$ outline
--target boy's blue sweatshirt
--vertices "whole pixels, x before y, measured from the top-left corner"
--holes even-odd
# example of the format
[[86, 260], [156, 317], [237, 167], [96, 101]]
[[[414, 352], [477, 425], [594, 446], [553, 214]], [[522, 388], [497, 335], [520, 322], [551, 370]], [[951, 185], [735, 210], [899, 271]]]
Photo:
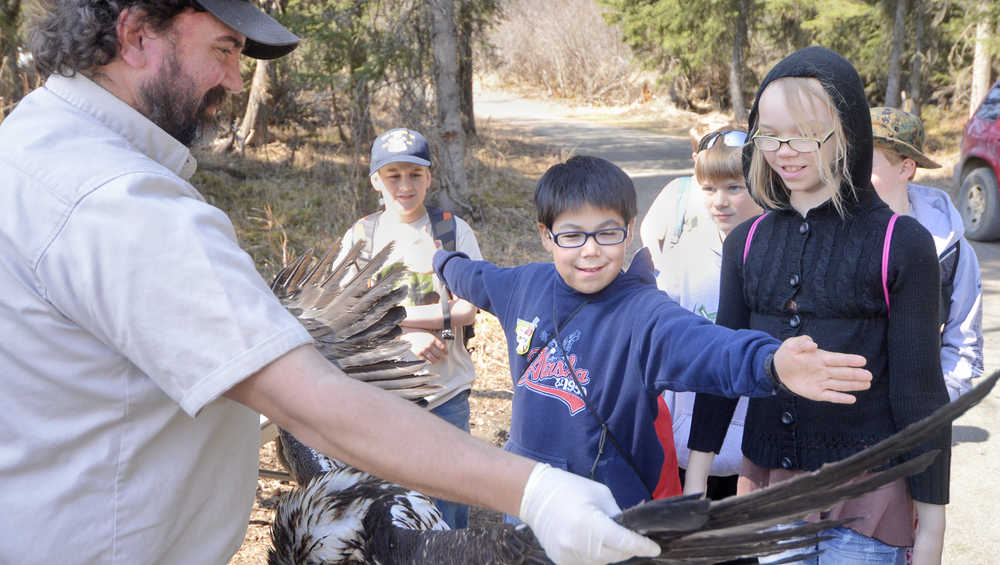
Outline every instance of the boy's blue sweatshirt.
[[[706, 392], [730, 397], [771, 395], [774, 389], [764, 368], [780, 342], [762, 332], [724, 329], [682, 308], [656, 287], [649, 252], [643, 249], [634, 259], [629, 269], [602, 290], [591, 295], [575, 291], [564, 282], [550, 262], [503, 269], [486, 261], [471, 261], [463, 253], [439, 251], [434, 258], [434, 269], [455, 294], [498, 316], [507, 339], [514, 394], [508, 450], [596, 480], [608, 486], [623, 509], [645, 500], [681, 494], [669, 412], [659, 393], [665, 390]], [[601, 441], [601, 425], [585, 406], [581, 393], [570, 376], [571, 368], [595, 411], [606, 421], [618, 443], [630, 455], [642, 479], [607, 440], [594, 468]], [[559, 319], [562, 349], [555, 346], [553, 318]]]

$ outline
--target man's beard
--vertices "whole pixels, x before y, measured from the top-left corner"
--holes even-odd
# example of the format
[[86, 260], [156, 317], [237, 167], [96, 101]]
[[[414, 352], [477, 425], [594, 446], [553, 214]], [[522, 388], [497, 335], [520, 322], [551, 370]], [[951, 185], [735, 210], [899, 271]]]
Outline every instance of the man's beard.
[[209, 107], [216, 107], [225, 99], [226, 91], [222, 86], [213, 87], [200, 99], [196, 96], [193, 81], [183, 71], [175, 54], [171, 53], [166, 61], [166, 70], [153, 79], [143, 84], [139, 89], [139, 100], [145, 116], [181, 143], [189, 147], [193, 145], [203, 131], [213, 129], [217, 122], [214, 113], [206, 112]]

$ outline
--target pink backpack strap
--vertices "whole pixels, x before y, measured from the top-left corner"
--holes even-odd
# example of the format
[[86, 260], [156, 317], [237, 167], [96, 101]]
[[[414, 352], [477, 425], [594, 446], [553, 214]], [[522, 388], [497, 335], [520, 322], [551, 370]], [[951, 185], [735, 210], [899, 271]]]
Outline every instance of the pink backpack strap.
[[757, 218], [752, 224], [747, 235], [743, 255], [743, 263], [745, 264], [748, 254], [752, 240], [760, 222], [769, 214], [769, 212], [765, 212]]
[[894, 213], [889, 220], [884, 237], [881, 267], [881, 274], [882, 284], [885, 302], [888, 310], [890, 307], [890, 302], [889, 293], [887, 285], [888, 269], [889, 257], [892, 235], [894, 230], [894, 226], [899, 216], [900, 215]]

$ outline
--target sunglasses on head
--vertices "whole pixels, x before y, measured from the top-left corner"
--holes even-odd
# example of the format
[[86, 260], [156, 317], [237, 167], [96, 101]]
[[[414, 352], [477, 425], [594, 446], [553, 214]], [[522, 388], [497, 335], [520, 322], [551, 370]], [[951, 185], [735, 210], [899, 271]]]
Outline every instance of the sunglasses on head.
[[741, 147], [746, 143], [747, 133], [743, 131], [735, 130], [728, 130], [711, 133], [703, 137], [698, 143], [697, 152], [711, 149], [720, 138], [726, 147]]

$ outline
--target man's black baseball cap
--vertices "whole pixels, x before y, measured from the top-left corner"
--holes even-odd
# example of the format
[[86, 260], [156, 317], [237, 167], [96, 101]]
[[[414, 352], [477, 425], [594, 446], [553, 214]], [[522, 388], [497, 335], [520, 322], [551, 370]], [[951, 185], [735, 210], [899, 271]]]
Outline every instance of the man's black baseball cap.
[[195, 6], [209, 12], [225, 24], [244, 35], [246, 39], [243, 55], [258, 59], [273, 59], [286, 55], [296, 48], [299, 42], [299, 38], [248, 0], [194, 0]]

